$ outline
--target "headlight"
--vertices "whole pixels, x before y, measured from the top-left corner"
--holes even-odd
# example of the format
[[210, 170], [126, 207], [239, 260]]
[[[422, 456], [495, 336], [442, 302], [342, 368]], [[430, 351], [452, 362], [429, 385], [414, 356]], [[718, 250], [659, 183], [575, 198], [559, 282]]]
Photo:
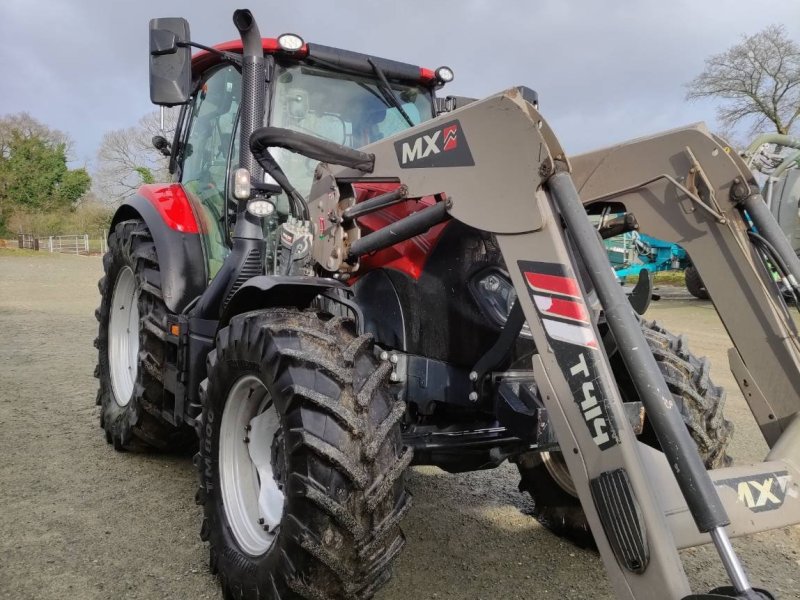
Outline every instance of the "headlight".
[[[470, 282], [470, 286], [472, 293], [485, 315], [496, 325], [501, 328], [505, 326], [510, 312], [517, 298], [516, 290], [506, 274], [496, 268], [488, 268], [475, 275]], [[519, 335], [528, 338], [533, 337], [529, 327], [525, 322]]]
[[246, 208], [248, 212], [257, 217], [266, 217], [272, 214], [275, 210], [275, 205], [270, 201], [259, 199], [255, 199], [248, 203]]

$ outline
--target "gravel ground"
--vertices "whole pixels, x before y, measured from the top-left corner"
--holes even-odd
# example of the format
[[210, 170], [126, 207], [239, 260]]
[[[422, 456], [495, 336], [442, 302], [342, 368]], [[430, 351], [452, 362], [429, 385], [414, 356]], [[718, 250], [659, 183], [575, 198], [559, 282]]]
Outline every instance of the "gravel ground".
[[[104, 441], [94, 404], [96, 383], [92, 375], [96, 358], [92, 343], [97, 325], [92, 313], [98, 302], [96, 283], [101, 271], [100, 259], [68, 256], [11, 256], [0, 254], [0, 539], [0, 599], [220, 598], [216, 580], [207, 573], [207, 550], [199, 539], [200, 511], [192, 502], [197, 480], [189, 457], [115, 453]], [[414, 468], [408, 482], [416, 500], [405, 526], [409, 542], [395, 569], [395, 577], [379, 595], [380, 600], [421, 599], [612, 598], [599, 557], [556, 539], [526, 514], [530, 502], [517, 491], [515, 470], [505, 465], [495, 471], [452, 476], [433, 468]], [[710, 304], [673, 294], [652, 307], [650, 315], [674, 331], [688, 333], [695, 351], [712, 359], [714, 380], [728, 389], [727, 415], [737, 426], [731, 453], [738, 461], [759, 460], [767, 449], [727, 368], [725, 354], [729, 342]], [[735, 542], [755, 582], [763, 582], [784, 598], [800, 598], [800, 528], [794, 527]], [[712, 548], [702, 547], [684, 552], [687, 571], [698, 592], [725, 581]]]

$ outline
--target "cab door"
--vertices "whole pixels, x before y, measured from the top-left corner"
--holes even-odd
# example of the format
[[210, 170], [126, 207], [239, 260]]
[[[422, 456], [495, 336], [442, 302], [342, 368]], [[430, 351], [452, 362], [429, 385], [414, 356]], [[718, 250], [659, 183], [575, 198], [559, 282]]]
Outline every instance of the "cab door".
[[214, 278], [229, 252], [228, 215], [229, 206], [228, 195], [230, 164], [238, 164], [238, 125], [241, 85], [241, 74], [235, 67], [226, 65], [212, 70], [205, 74], [188, 110], [188, 131], [182, 149], [182, 167], [180, 173], [180, 180], [197, 214], [201, 227], [208, 270], [209, 280]]

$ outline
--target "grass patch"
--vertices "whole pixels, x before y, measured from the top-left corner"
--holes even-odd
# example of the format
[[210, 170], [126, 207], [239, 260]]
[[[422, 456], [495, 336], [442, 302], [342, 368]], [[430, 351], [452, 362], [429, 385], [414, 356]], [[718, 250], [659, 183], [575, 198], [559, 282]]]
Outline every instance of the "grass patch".
[[[657, 285], [685, 286], [685, 281], [683, 270], [673, 270], [669, 271], [663, 271], [652, 274], [653, 284]], [[627, 284], [635, 285], [638, 280], [638, 275], [634, 276], [628, 276], [626, 280]]]
[[12, 248], [4, 247], [0, 247], [0, 257], [35, 257], [44, 258], [55, 255], [48, 252], [37, 251], [25, 249]]

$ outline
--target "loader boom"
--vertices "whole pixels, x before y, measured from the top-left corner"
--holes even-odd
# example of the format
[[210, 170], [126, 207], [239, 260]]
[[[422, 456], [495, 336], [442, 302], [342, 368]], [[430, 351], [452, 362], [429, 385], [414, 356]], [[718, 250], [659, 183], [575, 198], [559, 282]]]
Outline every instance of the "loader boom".
[[[800, 350], [797, 333], [761, 259], [751, 245], [738, 191], [750, 191], [751, 175], [703, 126], [692, 126], [568, 160], [545, 120], [517, 88], [472, 104], [362, 149], [374, 158], [374, 166], [362, 170], [319, 165], [310, 198], [316, 261], [324, 271], [347, 275], [358, 271], [359, 231], [341, 216], [356, 203], [352, 186], [363, 180], [401, 183], [407, 198], [435, 197], [443, 207], [442, 218], [452, 218], [496, 236], [538, 351], [533, 360], [534, 375], [615, 590], [620, 598], [682, 598], [691, 593], [676, 548], [713, 539], [736, 591], [754, 594], [725, 533], [729, 512], [737, 517], [731, 531], [738, 535], [800, 522], [798, 486], [800, 447], [796, 421], [800, 402]], [[682, 244], [691, 255], [734, 342], [732, 366], [767, 442], [776, 449], [766, 464], [705, 472], [630, 309], [606, 262], [605, 253], [580, 203], [621, 202], [647, 233]], [[622, 401], [596, 326], [601, 314], [605, 316], [664, 450], [664, 455], [639, 443], [625, 417]], [[748, 510], [730, 482], [767, 479], [781, 477], [781, 502], [762, 514]], [[590, 289], [596, 290], [599, 301], [588, 301]], [[670, 506], [659, 496], [666, 487]]]
[[[787, 316], [785, 306], [747, 235], [748, 227], [732, 195], [737, 184], [755, 185], [752, 175], [740, 160], [711, 136], [703, 125], [695, 125], [571, 158], [573, 177], [586, 206], [599, 201], [618, 201], [634, 214], [642, 230], [662, 239], [677, 243], [686, 249], [706, 285], [714, 305], [734, 344], [730, 357], [732, 370], [768, 444], [772, 446], [800, 409], [800, 341], [793, 323]], [[672, 182], [685, 182], [695, 179], [695, 190], [691, 195]]]

